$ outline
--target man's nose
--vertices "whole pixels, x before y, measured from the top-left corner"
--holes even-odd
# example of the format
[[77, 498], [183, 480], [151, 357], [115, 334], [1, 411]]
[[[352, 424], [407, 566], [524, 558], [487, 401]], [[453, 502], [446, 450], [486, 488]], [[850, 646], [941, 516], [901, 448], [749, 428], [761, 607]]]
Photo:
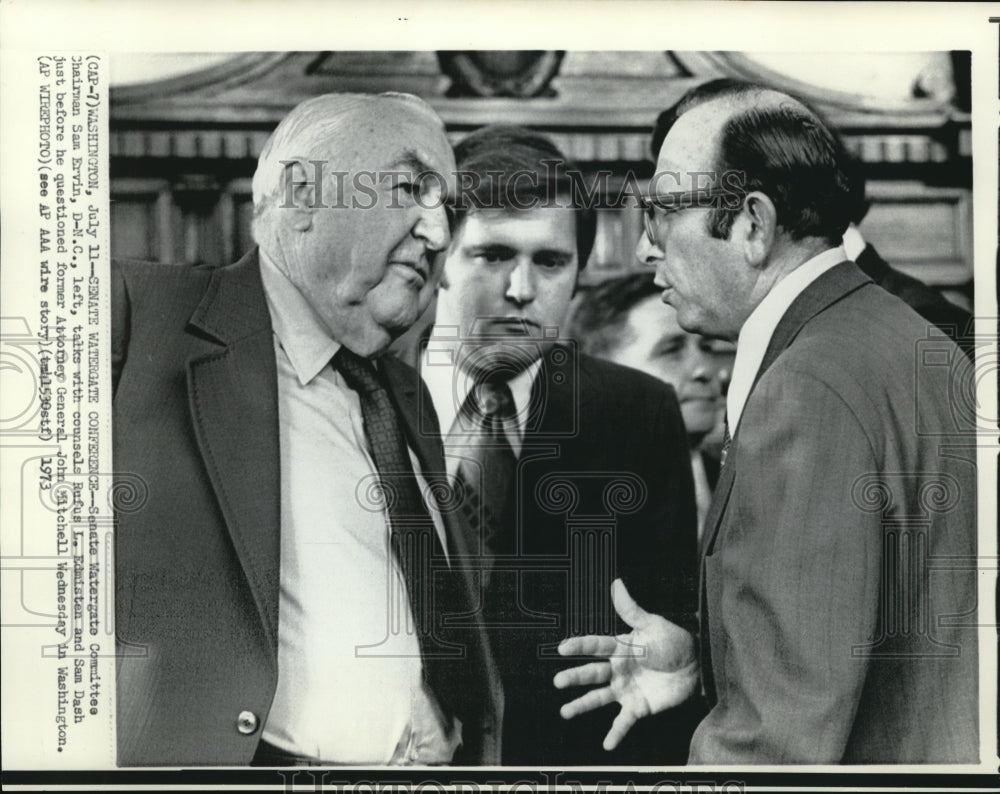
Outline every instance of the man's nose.
[[507, 299], [519, 305], [523, 305], [532, 301], [536, 296], [535, 274], [530, 260], [526, 258], [519, 258], [511, 272], [506, 295]]
[[654, 267], [664, 259], [664, 254], [661, 248], [650, 241], [648, 235], [642, 234], [639, 239], [636, 246], [635, 255], [636, 260], [641, 264], [648, 267]]
[[710, 383], [714, 379], [718, 379], [718, 369], [711, 353], [702, 349], [697, 340], [688, 349], [685, 369], [690, 380], [703, 383]]
[[451, 241], [449, 223], [447, 212], [443, 205], [435, 206], [420, 207], [420, 216], [413, 230], [414, 236], [423, 240], [427, 248], [432, 251], [442, 251], [447, 248]]

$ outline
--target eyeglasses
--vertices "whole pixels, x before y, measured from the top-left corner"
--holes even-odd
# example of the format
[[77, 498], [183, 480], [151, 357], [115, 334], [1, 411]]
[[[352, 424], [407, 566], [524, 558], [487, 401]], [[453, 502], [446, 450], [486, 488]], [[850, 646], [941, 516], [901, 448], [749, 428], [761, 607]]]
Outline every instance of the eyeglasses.
[[688, 208], [715, 208], [738, 209], [742, 204], [744, 195], [731, 186], [718, 186], [701, 190], [657, 194], [642, 199], [644, 231], [648, 242], [657, 247], [657, 210], [663, 215], [675, 213]]

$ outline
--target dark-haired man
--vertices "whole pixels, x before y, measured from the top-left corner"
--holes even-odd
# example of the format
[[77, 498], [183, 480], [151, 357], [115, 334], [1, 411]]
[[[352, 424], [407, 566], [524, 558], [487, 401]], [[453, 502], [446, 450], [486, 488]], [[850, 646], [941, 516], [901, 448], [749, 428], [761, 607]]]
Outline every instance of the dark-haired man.
[[[850, 218], [850, 198], [840, 143], [813, 113], [788, 95], [757, 86], [737, 84], [682, 109], [663, 141], [656, 169], [682, 174], [681, 191], [652, 198], [637, 256], [657, 270], [657, 282], [686, 330], [737, 341], [737, 353], [726, 406], [731, 440], [703, 537], [700, 639], [704, 688], [713, 708], [692, 737], [690, 764], [975, 762], [978, 758], [977, 641], [976, 612], [976, 474], [972, 419], [956, 414], [948, 396], [967, 391], [956, 345], [938, 337], [926, 351], [926, 322], [901, 301], [875, 286], [846, 256], [840, 243]], [[712, 199], [704, 187], [704, 173], [740, 175], [740, 200]], [[653, 650], [662, 648], [648, 631], [632, 636]], [[637, 667], [656, 667], [658, 653], [649, 653]]]
[[[866, 181], [863, 163], [855, 157], [848, 157], [845, 164], [850, 194], [850, 225], [844, 234], [843, 243], [847, 257], [856, 262], [861, 270], [879, 286], [904, 301], [920, 315], [956, 341], [971, 358], [973, 346], [970, 341], [974, 335], [970, 313], [946, 299], [938, 292], [918, 279], [893, 268], [862, 235], [859, 227], [870, 209], [866, 194]], [[674, 105], [659, 114], [654, 127], [651, 144], [651, 152], [654, 159], [658, 157], [664, 138], [679, 116], [688, 109], [715, 97], [724, 96], [740, 89], [743, 84], [738, 80], [731, 78], [717, 78], [698, 85], [691, 89]]]
[[859, 227], [868, 213], [869, 203], [866, 197], [866, 181], [862, 164], [853, 158], [848, 164], [851, 195], [851, 223], [844, 235], [844, 246], [846, 255], [858, 264], [859, 268], [877, 284], [909, 305], [928, 322], [940, 328], [942, 332], [954, 339], [971, 357], [973, 346], [967, 342], [974, 336], [970, 313], [949, 301], [939, 293], [919, 280], [892, 267], [862, 235]]
[[[570, 301], [595, 239], [595, 217], [573, 193], [573, 168], [547, 138], [521, 128], [493, 127], [469, 135], [455, 148], [459, 173], [466, 186], [437, 298], [436, 324], [422, 356], [422, 370], [446, 438], [446, 459], [474, 528], [472, 566], [480, 582], [481, 612], [487, 624], [504, 685], [503, 763], [520, 765], [659, 764], [683, 762], [693, 722], [690, 708], [683, 707], [641, 726], [614, 753], [600, 750], [617, 702], [622, 705], [607, 748], [641, 715], [685, 701], [694, 690], [696, 669], [690, 635], [694, 609], [695, 510], [684, 429], [673, 388], [645, 375], [582, 355], [565, 339], [564, 326]], [[562, 718], [578, 711], [552, 681], [568, 664], [560, 654], [560, 641], [572, 635], [629, 631], [628, 625], [668, 619], [684, 627], [671, 626], [678, 651], [663, 671], [667, 696], [653, 704], [639, 687], [624, 690], [603, 686], [582, 697], [600, 711], [570, 722]], [[608, 684], [613, 663], [597, 647], [580, 651], [600, 658], [589, 661], [586, 684]]]

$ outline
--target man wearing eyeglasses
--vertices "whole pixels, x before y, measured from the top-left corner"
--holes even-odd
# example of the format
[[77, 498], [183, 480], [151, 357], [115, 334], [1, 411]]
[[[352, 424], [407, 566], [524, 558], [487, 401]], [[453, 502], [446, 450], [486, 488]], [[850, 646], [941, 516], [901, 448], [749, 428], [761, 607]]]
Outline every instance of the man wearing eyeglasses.
[[[470, 134], [455, 147], [462, 198], [438, 293], [435, 326], [419, 360], [445, 439], [446, 462], [473, 532], [466, 561], [479, 584], [480, 612], [486, 623], [504, 686], [502, 763], [512, 765], [675, 764], [683, 762], [699, 704], [694, 702], [644, 723], [618, 748], [618, 739], [637, 718], [667, 703], [675, 707], [690, 698], [698, 683], [692, 635], [696, 597], [694, 495], [684, 427], [673, 388], [645, 374], [580, 354], [563, 329], [572, 297], [594, 241], [596, 218], [571, 180], [579, 175], [546, 137], [519, 127], [488, 127]], [[628, 632], [631, 626], [668, 621], [677, 645], [664, 676], [669, 680], [665, 700], [650, 704], [642, 687], [611, 688], [614, 640], [576, 649], [577, 661], [560, 654], [560, 642], [570, 635]], [[586, 660], [585, 684], [599, 686], [578, 698], [559, 689], [563, 669]], [[583, 703], [599, 710], [569, 722]], [[601, 745], [614, 719], [611, 737]]]
[[[727, 407], [728, 448], [702, 542], [700, 641], [703, 686], [712, 708], [691, 739], [690, 764], [958, 763], [978, 761], [975, 420], [948, 397], [972, 392], [966, 359], [950, 339], [927, 336], [927, 323], [900, 300], [879, 288], [847, 258], [840, 242], [850, 219], [850, 198], [840, 143], [811, 111], [788, 95], [736, 81], [710, 98], [684, 102], [660, 149], [657, 171], [682, 175], [677, 191], [653, 196], [637, 257], [657, 270], [657, 283], [686, 330], [738, 342]], [[629, 637], [648, 651], [629, 673], [653, 686], [665, 637], [648, 630]], [[714, 186], [741, 185], [736, 202], [721, 189], [705, 190], [705, 172]]]

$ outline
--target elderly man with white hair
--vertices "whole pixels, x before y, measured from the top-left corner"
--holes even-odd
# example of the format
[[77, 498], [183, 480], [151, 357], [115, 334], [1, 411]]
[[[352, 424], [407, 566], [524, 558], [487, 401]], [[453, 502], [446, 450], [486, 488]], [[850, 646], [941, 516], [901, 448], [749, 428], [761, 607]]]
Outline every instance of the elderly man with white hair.
[[434, 414], [414, 372], [381, 352], [425, 310], [438, 276], [437, 256], [451, 241], [444, 203], [453, 187], [455, 164], [441, 121], [426, 104], [412, 95], [341, 95], [316, 96], [293, 109], [265, 145], [253, 183], [255, 249], [227, 268], [183, 268], [137, 262], [115, 265], [113, 301], [114, 456], [120, 484], [135, 485], [137, 500], [118, 511], [116, 578], [118, 760], [121, 765], [228, 765], [493, 763], [498, 759], [494, 738], [501, 700], [481, 627], [472, 619], [469, 585], [458, 565], [463, 533], [440, 499], [448, 493]]

